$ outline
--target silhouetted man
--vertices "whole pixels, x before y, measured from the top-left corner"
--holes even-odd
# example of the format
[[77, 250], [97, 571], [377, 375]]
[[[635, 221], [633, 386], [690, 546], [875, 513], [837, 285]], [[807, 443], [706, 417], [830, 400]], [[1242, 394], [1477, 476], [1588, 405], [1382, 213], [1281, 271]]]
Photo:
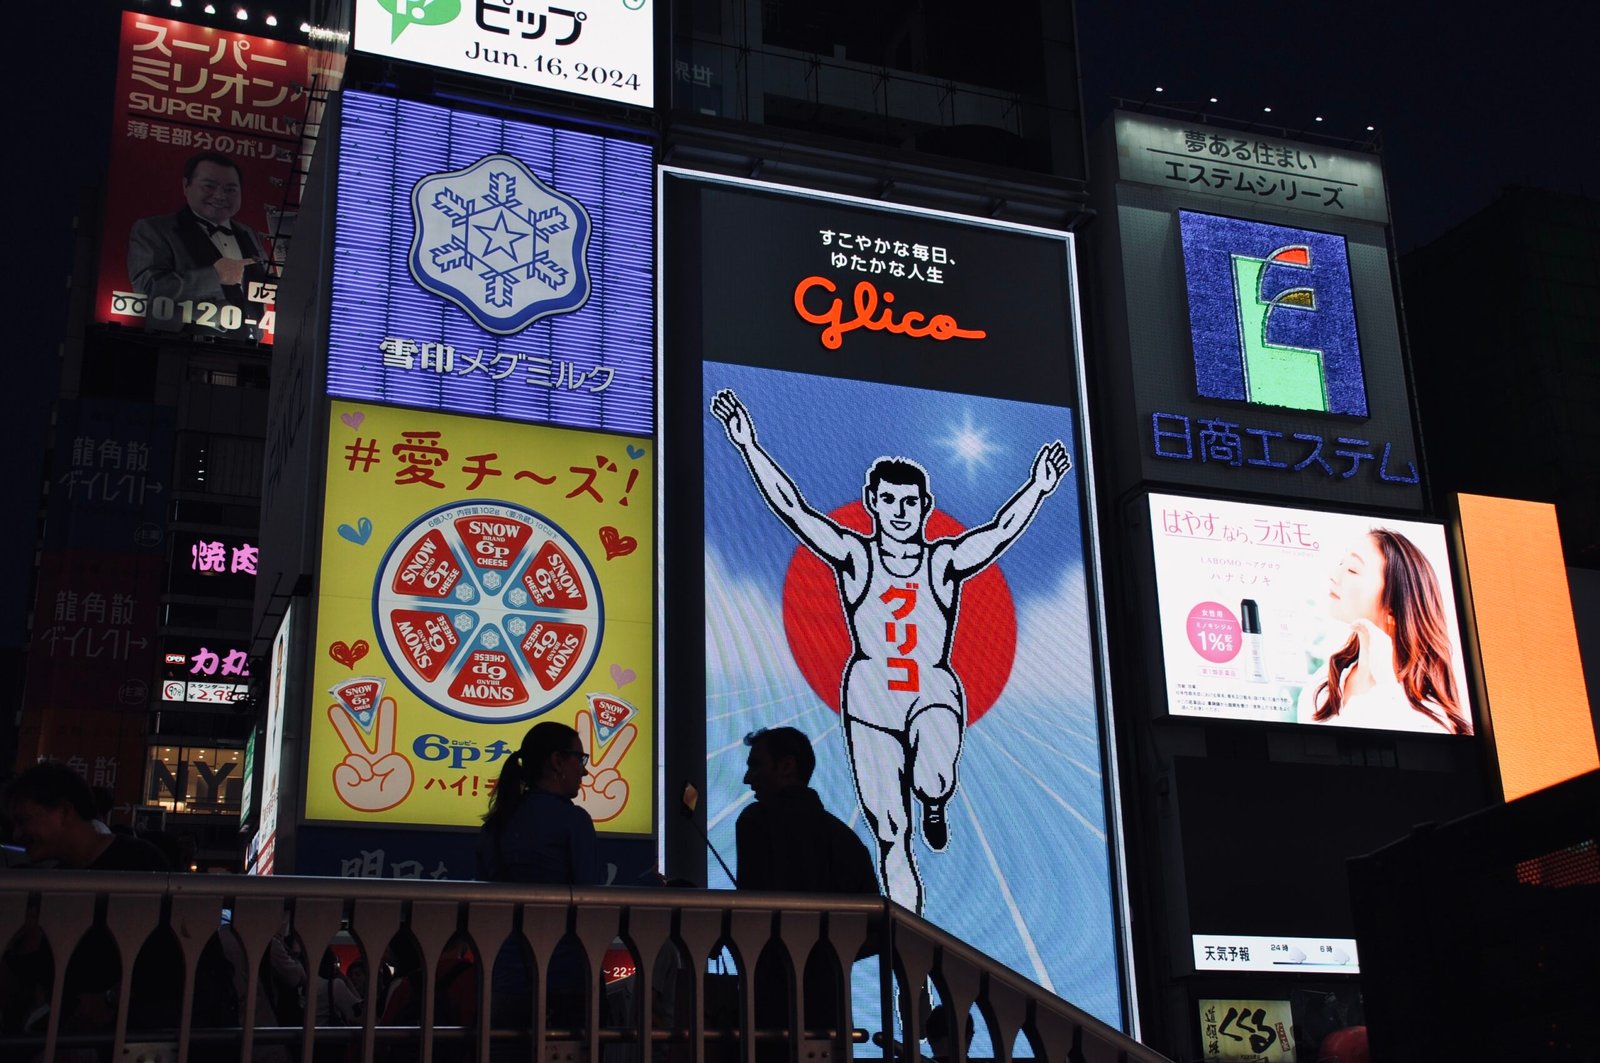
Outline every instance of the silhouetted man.
[[878, 894], [872, 856], [856, 834], [823, 806], [819, 795], [808, 785], [817, 763], [810, 739], [795, 728], [783, 727], [756, 732], [745, 740], [750, 748], [744, 780], [754, 793], [756, 801], [742, 812], [736, 824], [738, 887], [743, 890]]
[[25, 847], [31, 862], [54, 861], [57, 867], [72, 869], [132, 871], [168, 871], [172, 869], [158, 849], [141, 839], [99, 832], [95, 827], [97, 815], [91, 788], [82, 776], [60, 762], [42, 761], [20, 772], [6, 788], [6, 800], [17, 842]]

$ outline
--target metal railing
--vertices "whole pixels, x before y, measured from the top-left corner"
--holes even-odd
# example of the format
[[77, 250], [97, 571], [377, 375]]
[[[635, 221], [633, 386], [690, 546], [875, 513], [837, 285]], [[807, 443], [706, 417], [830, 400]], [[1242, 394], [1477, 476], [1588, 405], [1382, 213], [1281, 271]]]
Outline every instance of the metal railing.
[[[932, 987], [952, 1016], [976, 1013], [997, 1061], [1030, 1058], [1046, 1063], [1104, 1063], [1165, 1058], [904, 910], [881, 899], [666, 889], [571, 889], [482, 883], [32, 871], [0, 872], [0, 1009], [0, 1058], [15, 1060], [398, 1060], [536, 1059], [553, 1063], [840, 1063], [853, 1055], [900, 1054], [866, 1045], [865, 1025], [916, 1046], [927, 1012], [899, 1002], [900, 987]], [[318, 977], [318, 960], [329, 948], [363, 958], [354, 990], [367, 1003], [355, 1021], [327, 1019], [334, 981]], [[296, 949], [303, 957], [303, 1016], [279, 1021], [268, 988]], [[856, 1014], [851, 999], [852, 967], [856, 984], [876, 980], [872, 1014]], [[955, 1036], [940, 1058], [965, 1063], [966, 1047]], [[420, 959], [405, 972], [402, 954]]]

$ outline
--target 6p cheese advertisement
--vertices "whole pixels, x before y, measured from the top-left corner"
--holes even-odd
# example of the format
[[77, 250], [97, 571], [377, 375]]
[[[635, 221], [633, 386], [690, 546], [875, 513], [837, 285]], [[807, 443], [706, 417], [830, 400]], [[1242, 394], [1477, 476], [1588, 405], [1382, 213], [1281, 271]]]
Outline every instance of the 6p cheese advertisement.
[[335, 401], [331, 411], [306, 805], [308, 819], [470, 827], [478, 825], [503, 764], [532, 723], [548, 719], [574, 726], [590, 755], [590, 771], [578, 800], [602, 832], [649, 833], [653, 819], [653, 453], [649, 440]]

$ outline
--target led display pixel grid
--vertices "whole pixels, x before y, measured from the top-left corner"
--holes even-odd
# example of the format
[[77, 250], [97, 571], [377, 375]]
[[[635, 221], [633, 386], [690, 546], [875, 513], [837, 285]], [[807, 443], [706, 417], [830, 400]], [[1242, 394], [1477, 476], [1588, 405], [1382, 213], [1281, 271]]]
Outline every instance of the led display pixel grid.
[[[663, 497], [667, 534], [705, 549], [678, 553], [662, 584], [678, 622], [663, 629], [668, 699], [689, 707], [688, 728], [705, 705], [703, 741], [682, 740], [681, 753], [704, 758], [705, 831], [731, 868], [705, 861], [708, 886], [762, 880], [764, 857], [739, 841], [741, 819], [753, 808], [743, 736], [756, 728], [795, 727], [810, 739], [818, 763], [810, 782], [823, 806], [857, 832], [884, 894], [1108, 1023], [1126, 1022], [1113, 843], [1115, 804], [1103, 766], [1107, 739], [1099, 693], [1087, 451], [1081, 408], [1070, 237], [665, 170], [663, 177], [663, 432], [697, 465]], [[857, 1008], [876, 1008], [874, 991], [856, 985]], [[787, 498], [815, 516], [791, 524]], [[974, 1057], [994, 1050], [980, 1031]]]
[[1179, 214], [1198, 392], [1205, 397], [1365, 417], [1367, 404], [1345, 238], [1337, 235], [1180, 210]]
[[[653, 425], [652, 226], [650, 151], [647, 145], [505, 120], [350, 91], [344, 95], [339, 141], [332, 311], [328, 345], [328, 393], [335, 396], [635, 434], [650, 434]], [[429, 176], [465, 169], [497, 153], [513, 157], [551, 189], [580, 203], [592, 223], [586, 252], [591, 291], [581, 309], [540, 319], [515, 334], [499, 336], [480, 328], [461, 307], [420, 287], [407, 264], [416, 233], [411, 191]]]

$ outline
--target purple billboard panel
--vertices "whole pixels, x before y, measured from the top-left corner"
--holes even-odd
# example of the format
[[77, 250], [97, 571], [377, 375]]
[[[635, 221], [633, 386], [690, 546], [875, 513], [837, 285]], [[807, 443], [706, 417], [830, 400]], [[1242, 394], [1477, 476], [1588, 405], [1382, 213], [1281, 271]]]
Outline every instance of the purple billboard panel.
[[327, 389], [334, 396], [568, 426], [648, 435], [653, 429], [653, 252], [651, 151], [648, 145], [347, 91], [342, 103]]

